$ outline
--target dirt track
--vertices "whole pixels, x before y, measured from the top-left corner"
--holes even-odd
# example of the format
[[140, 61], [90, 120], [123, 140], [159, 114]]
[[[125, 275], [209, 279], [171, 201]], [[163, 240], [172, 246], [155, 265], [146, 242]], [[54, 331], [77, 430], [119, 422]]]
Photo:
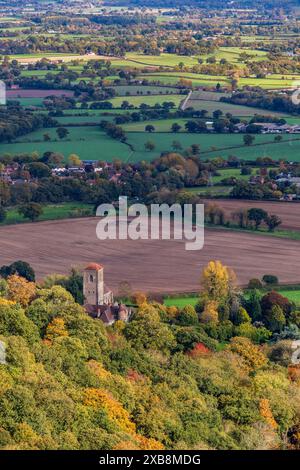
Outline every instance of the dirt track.
[[213, 203], [224, 209], [226, 215], [229, 219], [233, 211], [240, 209], [247, 209], [255, 207], [264, 209], [270, 214], [275, 214], [279, 216], [282, 220], [282, 224], [279, 228], [300, 231], [300, 203], [292, 202], [272, 202], [249, 200], [251, 201], [246, 201], [219, 199], [208, 199], [203, 201], [208, 204]]
[[29, 262], [35, 270], [39, 279], [49, 273], [67, 273], [72, 265], [82, 266], [91, 261], [99, 262], [105, 266], [105, 278], [108, 285], [116, 289], [120, 281], [129, 280], [135, 290], [154, 291], [158, 292], [197, 291], [200, 272], [210, 259], [219, 259], [236, 271], [239, 283], [244, 284], [252, 277], [260, 277], [266, 273], [277, 274], [282, 282], [293, 282], [300, 281], [300, 242], [286, 239], [272, 238], [263, 236], [218, 230], [206, 230], [204, 250], [199, 251], [185, 251], [184, 241], [150, 241], [146, 240], [135, 242], [130, 240], [122, 241], [98, 241], [95, 232], [97, 218], [86, 218], [0, 227], [0, 266], [21, 259]]

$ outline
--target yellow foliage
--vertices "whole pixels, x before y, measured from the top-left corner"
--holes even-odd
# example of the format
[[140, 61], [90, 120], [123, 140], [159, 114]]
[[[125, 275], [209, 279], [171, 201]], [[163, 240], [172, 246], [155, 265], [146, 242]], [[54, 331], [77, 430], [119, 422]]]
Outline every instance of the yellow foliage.
[[48, 324], [46, 331], [45, 339], [51, 341], [55, 338], [60, 337], [64, 337], [68, 336], [68, 332], [65, 327], [65, 323], [63, 319], [61, 318], [54, 318], [52, 322]]
[[204, 290], [207, 294], [210, 299], [219, 301], [228, 295], [230, 289], [235, 282], [235, 275], [233, 271], [229, 269], [225, 266], [219, 261], [210, 261], [206, 267], [203, 271], [201, 280]]
[[40, 439], [40, 438], [27, 423], [21, 423], [17, 425], [17, 429], [14, 435], [14, 437], [15, 441], [21, 444], [23, 449], [36, 449], [39, 443]]
[[28, 281], [24, 278], [15, 274], [12, 275], [7, 278], [8, 294], [8, 299], [20, 303], [24, 307], [28, 306], [28, 304], [32, 301], [35, 296], [36, 292], [36, 287], [35, 283]]
[[81, 166], [82, 163], [78, 155], [74, 154], [70, 154], [68, 158], [68, 162], [71, 166], [75, 166], [77, 167]]
[[16, 302], [11, 300], [9, 300], [5, 298], [0, 297], [0, 306], [11, 306], [16, 304]]
[[12, 388], [13, 382], [12, 378], [8, 372], [1, 368], [1, 365], [0, 367], [0, 396], [6, 392], [8, 390]]
[[136, 436], [139, 443], [139, 448], [142, 450], [163, 450], [164, 448], [163, 444], [152, 438], [147, 438], [143, 436], [138, 435]]
[[84, 404], [91, 407], [96, 408], [104, 408], [109, 418], [113, 421], [124, 431], [131, 433], [135, 433], [135, 424], [130, 421], [129, 413], [124, 409], [122, 404], [121, 404], [116, 400], [107, 392], [105, 390], [93, 388], [87, 388], [85, 392]]
[[178, 308], [175, 306], [171, 306], [167, 307], [167, 315], [169, 319], [175, 319], [178, 314]]
[[113, 326], [114, 330], [115, 330], [120, 333], [124, 330], [126, 326], [125, 322], [121, 320], [117, 320], [114, 324]]
[[152, 438], [149, 438], [136, 434], [133, 440], [128, 440], [119, 442], [116, 446], [114, 446], [113, 450], [163, 450], [166, 448], [161, 443], [156, 440]]
[[242, 337], [233, 337], [229, 346], [230, 350], [240, 355], [244, 360], [247, 367], [254, 370], [262, 367], [266, 365], [267, 361], [266, 357], [263, 353], [258, 346], [254, 345], [248, 338]]
[[260, 408], [260, 413], [261, 415], [265, 420], [273, 429], [277, 429], [278, 427], [278, 425], [275, 420], [273, 416], [272, 412], [270, 408], [269, 401], [268, 399], [261, 399], [260, 402], [259, 406]]
[[208, 322], [218, 323], [219, 319], [218, 318], [218, 312], [217, 310], [218, 306], [218, 302], [214, 300], [210, 300], [206, 302], [204, 309], [200, 316], [200, 321], [204, 323], [210, 323]]
[[123, 450], [121, 451], [128, 450], [140, 450], [140, 448], [137, 444], [132, 441], [126, 440], [128, 441], [121, 441], [116, 445], [114, 446], [112, 450]]
[[91, 372], [101, 379], [105, 379], [111, 377], [111, 373], [105, 369], [104, 368], [102, 364], [94, 360], [90, 360], [87, 365]]

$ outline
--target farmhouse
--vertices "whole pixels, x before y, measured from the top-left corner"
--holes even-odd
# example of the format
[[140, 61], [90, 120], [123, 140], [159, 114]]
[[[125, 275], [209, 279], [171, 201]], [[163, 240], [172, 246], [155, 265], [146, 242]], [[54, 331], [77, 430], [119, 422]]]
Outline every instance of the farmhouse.
[[131, 312], [125, 305], [114, 302], [113, 292], [104, 284], [104, 267], [96, 263], [91, 263], [86, 266], [83, 275], [83, 283], [84, 305], [87, 312], [91, 317], [100, 319], [106, 324], [111, 325], [117, 320], [122, 320], [126, 322], [129, 319]]
[[285, 124], [281, 125], [274, 123], [261, 123], [257, 122], [259, 123], [252, 123], [256, 126], [260, 126], [261, 127], [261, 131], [263, 134], [272, 133], [270, 134], [278, 133], [276, 134], [283, 133], [293, 134], [296, 133], [300, 133], [300, 126], [298, 125], [293, 125]]

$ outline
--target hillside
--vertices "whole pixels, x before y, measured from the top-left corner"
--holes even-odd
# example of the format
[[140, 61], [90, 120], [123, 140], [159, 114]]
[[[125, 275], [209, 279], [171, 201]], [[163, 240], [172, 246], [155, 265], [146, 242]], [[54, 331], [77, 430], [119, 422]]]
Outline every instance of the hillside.
[[[194, 309], [188, 306], [182, 311], [154, 303], [150, 304], [142, 294], [135, 297], [138, 307], [133, 319], [127, 324], [119, 321], [106, 328], [101, 321], [88, 317], [85, 311], [62, 286], [56, 285], [52, 276], [42, 287], [13, 274], [5, 281], [1, 279], [0, 320], [1, 361], [0, 366], [0, 445], [2, 449], [225, 449], [267, 449], [294, 448], [298, 446], [299, 412], [300, 407], [299, 370], [296, 366], [288, 369], [290, 349], [288, 340], [269, 345], [266, 341], [271, 334], [265, 327], [255, 327], [244, 309], [239, 309], [234, 321], [224, 320], [224, 306], [215, 314], [216, 302], [206, 297], [206, 303], [199, 321]], [[221, 279], [216, 271], [217, 284], [222, 287]], [[228, 285], [226, 297], [233, 294]], [[268, 323], [275, 332], [278, 326]], [[219, 299], [225, 293], [218, 290]]]

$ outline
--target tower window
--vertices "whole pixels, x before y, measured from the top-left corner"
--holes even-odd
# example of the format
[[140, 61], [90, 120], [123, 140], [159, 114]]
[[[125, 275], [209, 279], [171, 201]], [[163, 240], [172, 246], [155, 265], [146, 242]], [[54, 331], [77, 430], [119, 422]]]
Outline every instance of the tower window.
[[94, 282], [94, 278], [93, 275], [90, 275], [89, 278], [89, 282]]

